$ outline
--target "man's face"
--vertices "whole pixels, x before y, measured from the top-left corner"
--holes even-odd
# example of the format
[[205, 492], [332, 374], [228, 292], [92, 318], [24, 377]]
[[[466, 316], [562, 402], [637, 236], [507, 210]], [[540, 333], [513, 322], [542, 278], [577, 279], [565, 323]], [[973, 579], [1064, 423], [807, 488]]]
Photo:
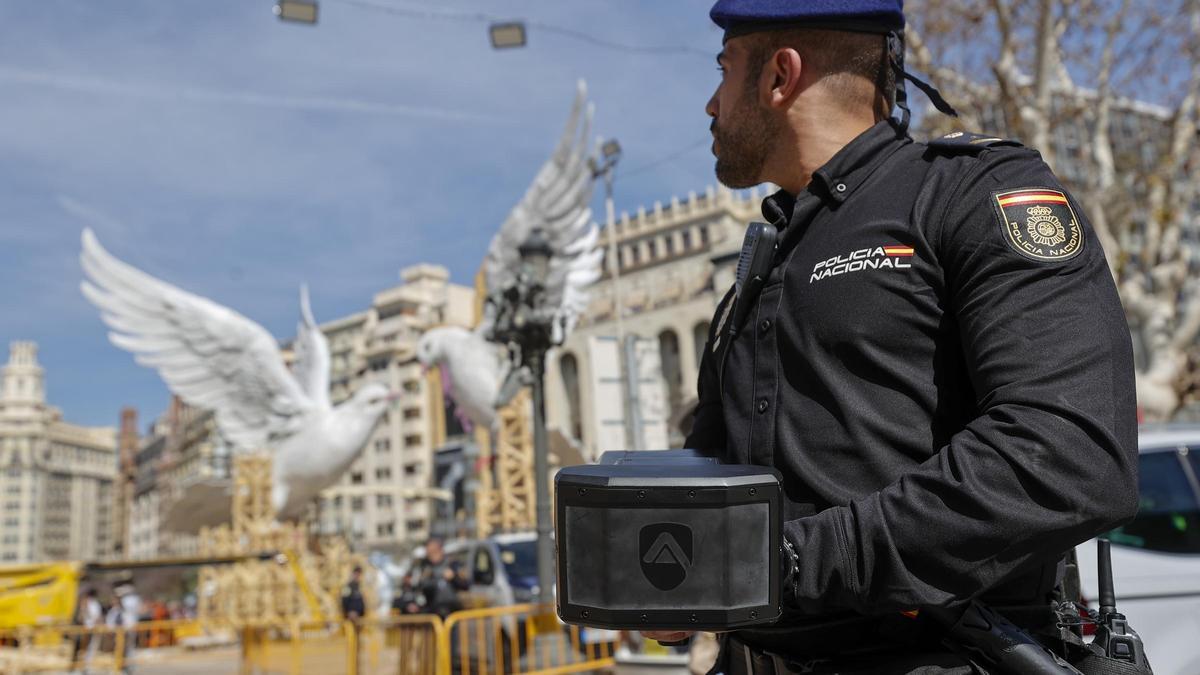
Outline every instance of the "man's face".
[[441, 561], [443, 556], [443, 550], [441, 542], [436, 540], [432, 540], [427, 545], [427, 558], [432, 562], [437, 563]]
[[746, 43], [752, 36], [743, 36], [727, 41], [717, 59], [723, 79], [706, 106], [706, 111], [713, 119], [710, 128], [714, 137], [712, 151], [716, 158], [716, 177], [722, 184], [735, 189], [750, 187], [764, 181], [762, 174], [767, 160], [770, 144], [775, 136], [773, 119], [759, 101], [757, 79], [750, 79], [751, 69], [758, 71], [762, 64], [750, 63], [751, 55]]

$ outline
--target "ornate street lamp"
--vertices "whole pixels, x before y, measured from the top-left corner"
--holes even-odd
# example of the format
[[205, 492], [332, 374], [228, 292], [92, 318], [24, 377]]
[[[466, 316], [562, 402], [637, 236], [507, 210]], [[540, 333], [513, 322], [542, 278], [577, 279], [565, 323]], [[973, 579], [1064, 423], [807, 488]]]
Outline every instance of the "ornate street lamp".
[[545, 608], [552, 606], [555, 577], [553, 550], [544, 385], [547, 351], [566, 340], [587, 303], [587, 287], [599, 277], [603, 256], [596, 244], [598, 233], [589, 210], [593, 181], [574, 179], [586, 175], [592, 111], [586, 101], [586, 88], [580, 82], [570, 118], [557, 147], [539, 171], [536, 179], [494, 236], [483, 265], [488, 292], [479, 329], [485, 340], [502, 345], [508, 350], [508, 373], [494, 402], [506, 401], [518, 385], [532, 384], [533, 412], [534, 477], [538, 542], [538, 598]]
[[544, 380], [546, 354], [553, 345], [553, 324], [555, 308], [547, 306], [544, 297], [554, 250], [541, 227], [534, 227], [526, 239], [518, 246], [519, 268], [513, 284], [502, 291], [494, 326], [488, 339], [510, 346], [515, 367], [527, 366], [530, 375], [533, 403], [534, 476], [536, 503], [537, 555], [539, 587], [539, 602], [548, 605], [553, 603], [554, 555], [548, 483], [548, 441], [545, 420], [545, 403]]
[[533, 287], [544, 289], [549, 273], [550, 260], [554, 252], [541, 227], [535, 227], [527, 239], [518, 246], [518, 252], [524, 271]]

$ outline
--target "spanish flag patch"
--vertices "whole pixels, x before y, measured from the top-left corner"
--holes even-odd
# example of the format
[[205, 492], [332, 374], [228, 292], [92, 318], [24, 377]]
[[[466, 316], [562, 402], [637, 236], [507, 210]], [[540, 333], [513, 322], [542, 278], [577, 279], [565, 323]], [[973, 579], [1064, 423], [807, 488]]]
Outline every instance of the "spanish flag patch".
[[1054, 189], [1026, 188], [1017, 190], [995, 193], [994, 198], [1004, 233], [1005, 241], [1017, 251], [1030, 259], [1042, 261], [1064, 261], [1074, 257], [1081, 251], [1084, 243], [1083, 231], [1065, 194]]

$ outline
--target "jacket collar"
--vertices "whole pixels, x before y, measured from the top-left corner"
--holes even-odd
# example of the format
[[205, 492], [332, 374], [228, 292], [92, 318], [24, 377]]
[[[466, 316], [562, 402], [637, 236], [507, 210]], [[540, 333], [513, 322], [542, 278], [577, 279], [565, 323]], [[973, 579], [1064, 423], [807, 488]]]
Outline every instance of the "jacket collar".
[[904, 131], [898, 128], [893, 120], [884, 120], [866, 130], [836, 153], [828, 162], [815, 172], [808, 188], [797, 197], [781, 189], [763, 200], [761, 208], [764, 219], [781, 230], [807, 214], [796, 213], [797, 202], [819, 201], [833, 207], [845, 202], [888, 157], [911, 140]]
[[814, 173], [808, 190], [822, 196], [830, 206], [836, 206], [848, 200], [854, 193], [889, 156], [911, 140], [903, 130], [899, 129], [893, 120], [889, 119], [879, 122], [859, 135], [839, 151], [823, 166]]

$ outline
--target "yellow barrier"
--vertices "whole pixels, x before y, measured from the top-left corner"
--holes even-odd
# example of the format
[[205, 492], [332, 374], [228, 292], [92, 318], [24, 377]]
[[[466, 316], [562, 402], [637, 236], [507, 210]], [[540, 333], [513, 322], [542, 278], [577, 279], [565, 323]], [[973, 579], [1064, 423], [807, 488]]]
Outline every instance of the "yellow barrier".
[[435, 615], [414, 615], [382, 619], [370, 619], [362, 621], [296, 622], [287, 625], [267, 624], [244, 627], [241, 632], [242, 656], [241, 673], [299, 675], [310, 673], [337, 675], [354, 675], [370, 673], [393, 673], [399, 675], [437, 675], [437, 655], [445, 641], [442, 621]]
[[613, 666], [614, 642], [588, 642], [583, 640], [580, 627], [559, 624], [552, 607], [529, 604], [464, 611], [452, 614], [444, 624], [448, 647], [441, 651], [440, 675], [490, 675], [494, 673], [552, 675], [580, 672]]
[[192, 620], [143, 622], [130, 629], [112, 626], [89, 628], [78, 626], [34, 626], [0, 631], [0, 673], [32, 673], [86, 670], [90, 672], [121, 672], [125, 667], [147, 660], [167, 670], [170, 661], [183, 652], [175, 646], [180, 636], [201, 634], [215, 626], [202, 627]]
[[[434, 615], [410, 615], [360, 621], [293, 622], [234, 626], [217, 622], [169, 621], [140, 623], [128, 630], [119, 627], [35, 626], [0, 631], [0, 673], [17, 675], [84, 670], [93, 673], [121, 673], [126, 666], [135, 666], [138, 673], [175, 673], [187, 664], [187, 672], [238, 672], [244, 675], [364, 675], [368, 674], [423, 675], [564, 674], [612, 667], [614, 643], [585, 641], [578, 627], [562, 625], [552, 613], [535, 604], [461, 611], [443, 621]], [[201, 646], [205, 651], [188, 651]]]

